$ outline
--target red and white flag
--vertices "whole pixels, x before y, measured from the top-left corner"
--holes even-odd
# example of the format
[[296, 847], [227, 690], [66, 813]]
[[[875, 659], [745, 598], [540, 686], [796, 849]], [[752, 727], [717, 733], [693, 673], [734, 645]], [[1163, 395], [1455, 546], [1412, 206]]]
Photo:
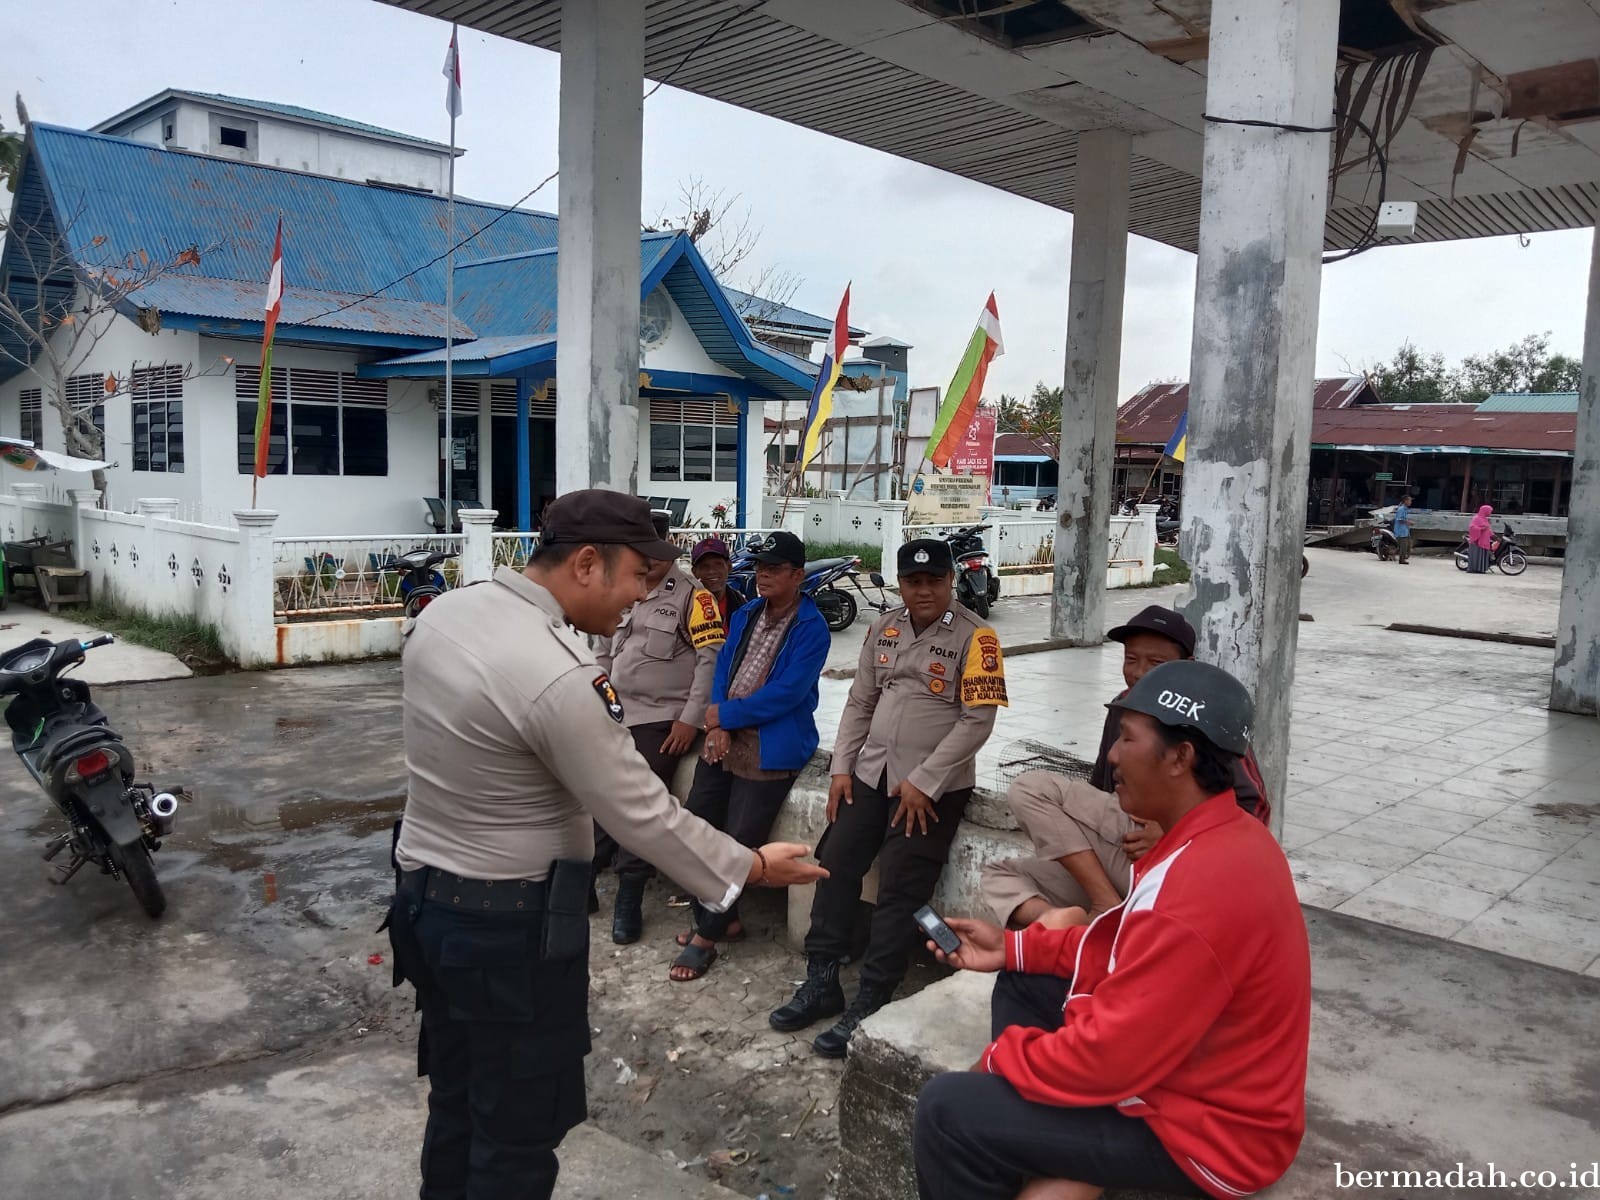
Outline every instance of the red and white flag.
[[456, 27], [453, 23], [451, 39], [442, 72], [447, 80], [446, 111], [453, 117], [459, 117], [463, 112], [461, 77], [457, 31]]
[[284, 286], [282, 252], [282, 216], [278, 220], [264, 309], [265, 313], [257, 412], [254, 434], [255, 458], [254, 476], [262, 479], [268, 474], [272, 400], [272, 354], [276, 324], [280, 318]]

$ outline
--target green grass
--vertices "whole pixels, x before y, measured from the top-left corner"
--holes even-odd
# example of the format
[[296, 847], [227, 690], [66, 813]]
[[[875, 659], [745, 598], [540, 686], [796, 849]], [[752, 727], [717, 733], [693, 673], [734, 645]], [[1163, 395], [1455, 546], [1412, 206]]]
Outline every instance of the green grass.
[[806, 542], [806, 557], [812, 560], [831, 557], [856, 556], [860, 557], [862, 567], [870, 570], [881, 570], [882, 565], [881, 546], [862, 542]]
[[225, 664], [231, 661], [222, 646], [216, 628], [191, 618], [179, 617], [155, 617], [125, 612], [106, 604], [98, 603], [71, 613], [72, 619], [113, 634], [123, 640], [169, 653], [188, 663]]
[[1187, 563], [1181, 559], [1175, 549], [1158, 546], [1156, 550], [1156, 566], [1152, 586], [1161, 586], [1186, 583], [1190, 580], [1190, 569]]

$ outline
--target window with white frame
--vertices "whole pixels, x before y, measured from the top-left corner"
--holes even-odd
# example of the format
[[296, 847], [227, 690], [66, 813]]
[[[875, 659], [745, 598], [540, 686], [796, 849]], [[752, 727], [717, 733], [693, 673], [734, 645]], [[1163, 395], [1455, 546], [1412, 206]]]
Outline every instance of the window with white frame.
[[35, 446], [39, 446], [42, 438], [42, 389], [38, 388], [22, 389], [19, 395], [19, 409], [20, 417], [19, 438], [30, 442]]
[[[359, 379], [352, 373], [307, 368], [273, 368], [271, 383], [272, 410], [268, 440], [268, 474], [379, 476], [388, 475], [387, 381]], [[239, 474], [253, 474], [255, 459], [255, 432], [261, 375], [259, 367], [235, 367]]]
[[132, 415], [132, 470], [166, 473], [182, 473], [184, 469], [183, 418], [183, 392], [184, 368], [178, 364], [136, 369], [131, 377]]
[[86, 434], [90, 427], [100, 432], [100, 449], [104, 450], [106, 381], [98, 373], [73, 376], [66, 381], [65, 394], [69, 410], [82, 433]]
[[741, 417], [734, 402], [725, 397], [695, 397], [682, 400], [655, 398], [650, 401], [650, 478], [654, 481], [713, 482], [736, 482], [738, 467], [738, 427]]

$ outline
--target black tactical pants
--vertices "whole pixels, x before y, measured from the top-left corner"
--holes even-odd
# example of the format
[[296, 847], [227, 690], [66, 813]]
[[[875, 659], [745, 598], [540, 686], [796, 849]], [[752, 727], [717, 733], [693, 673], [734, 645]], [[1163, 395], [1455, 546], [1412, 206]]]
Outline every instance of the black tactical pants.
[[972, 791], [971, 787], [948, 792], [935, 802], [936, 822], [930, 821], [927, 834], [915, 829], [908, 838], [905, 820], [892, 829], [889, 823], [900, 801], [886, 794], [886, 779], [881, 776], [875, 787], [856, 777], [853, 782], [853, 804], [840, 803], [838, 813], [817, 847], [817, 859], [831, 874], [817, 883], [805, 951], [838, 960], [850, 955], [853, 924], [864, 878], [875, 859], [879, 859], [879, 885], [868, 947], [862, 961], [861, 982], [892, 990], [906, 973], [912, 948], [922, 936], [911, 915], [930, 901]]
[[[681, 755], [666, 754], [661, 747], [672, 730], [671, 721], [636, 725], [630, 730], [636, 747], [656, 776], [670, 789]], [[618, 876], [634, 876], [644, 879], [654, 878], [656, 872], [654, 867], [619, 844], [596, 822], [594, 827], [595, 845], [594, 869], [597, 875], [607, 867], [612, 867]]]
[[397, 983], [403, 978], [413, 982], [422, 1019], [417, 1073], [430, 1076], [429, 1112], [421, 1158], [421, 1200], [548, 1200], [554, 1189], [558, 1166], [555, 1152], [567, 1131], [587, 1118], [582, 1058], [589, 1050], [587, 952], [557, 962], [540, 959], [543, 919], [541, 885], [528, 885], [524, 911], [470, 911], [428, 885], [426, 870], [404, 875], [390, 914], [389, 927]]

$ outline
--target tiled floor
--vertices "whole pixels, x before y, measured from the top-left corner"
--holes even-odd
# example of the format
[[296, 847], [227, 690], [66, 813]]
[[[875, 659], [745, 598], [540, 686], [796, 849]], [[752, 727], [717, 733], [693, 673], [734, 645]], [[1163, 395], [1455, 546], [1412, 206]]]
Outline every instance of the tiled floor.
[[[1307, 624], [1299, 635], [1289, 790], [1283, 800], [1283, 841], [1304, 903], [1600, 977], [1600, 720], [1547, 712], [1550, 650]], [[979, 761], [980, 784], [995, 785], [1020, 739], [1043, 741], [1088, 759], [1096, 753], [1106, 700], [1120, 688], [1120, 653], [1105, 647], [1024, 655], [1006, 664], [1011, 701]], [[850, 683], [825, 679], [819, 725], [829, 743]]]

